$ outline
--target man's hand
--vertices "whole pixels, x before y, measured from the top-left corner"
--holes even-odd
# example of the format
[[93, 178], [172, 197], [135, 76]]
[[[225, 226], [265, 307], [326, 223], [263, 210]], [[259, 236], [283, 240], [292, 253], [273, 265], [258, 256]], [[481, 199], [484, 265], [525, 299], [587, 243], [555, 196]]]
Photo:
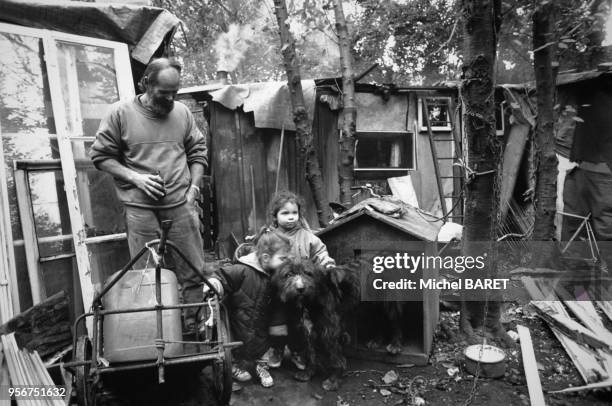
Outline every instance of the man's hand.
[[165, 196], [165, 189], [163, 183], [163, 179], [159, 175], [147, 174], [134, 173], [132, 178], [132, 182], [137, 188], [141, 190], [151, 198], [157, 200]]
[[186, 197], [187, 203], [193, 206], [195, 206], [196, 199], [199, 197], [200, 192], [198, 188], [194, 185], [190, 185], [186, 193]]

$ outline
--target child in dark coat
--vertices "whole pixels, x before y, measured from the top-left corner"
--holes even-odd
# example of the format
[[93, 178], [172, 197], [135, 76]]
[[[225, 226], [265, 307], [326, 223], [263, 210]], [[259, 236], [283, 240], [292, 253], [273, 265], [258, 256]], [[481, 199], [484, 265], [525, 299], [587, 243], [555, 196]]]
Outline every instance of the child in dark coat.
[[230, 316], [230, 323], [233, 339], [244, 342], [242, 346], [232, 352], [236, 362], [232, 369], [234, 379], [243, 382], [251, 379], [251, 372], [255, 372], [263, 387], [269, 387], [273, 385], [273, 379], [269, 373], [267, 362], [263, 357], [269, 347], [268, 332], [270, 310], [271, 292], [270, 277], [274, 270], [279, 268], [287, 261], [291, 244], [288, 239], [264, 226], [260, 232], [257, 239], [255, 251], [239, 258], [237, 264], [224, 266], [209, 280], [225, 299]]

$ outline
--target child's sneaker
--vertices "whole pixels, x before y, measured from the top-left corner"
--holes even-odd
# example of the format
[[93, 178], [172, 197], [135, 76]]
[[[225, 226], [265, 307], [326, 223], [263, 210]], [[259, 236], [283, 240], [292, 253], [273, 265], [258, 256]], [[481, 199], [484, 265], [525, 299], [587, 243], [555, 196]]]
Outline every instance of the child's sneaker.
[[273, 379], [268, 370], [268, 367], [263, 363], [258, 363], [256, 366], [256, 373], [260, 380], [262, 386], [266, 388], [268, 388], [274, 385], [274, 383]]
[[247, 371], [240, 368], [236, 366], [232, 366], [232, 378], [239, 382], [245, 382], [251, 380], [252, 378], [251, 374]]
[[270, 368], [279, 368], [281, 365], [283, 353], [282, 351], [276, 348], [272, 347], [271, 346], [263, 356], [262, 359], [265, 360]]
[[292, 352], [290, 358], [291, 361], [295, 366], [298, 370], [302, 371], [306, 369], [306, 365], [304, 361], [301, 356], [297, 353], [296, 352]]

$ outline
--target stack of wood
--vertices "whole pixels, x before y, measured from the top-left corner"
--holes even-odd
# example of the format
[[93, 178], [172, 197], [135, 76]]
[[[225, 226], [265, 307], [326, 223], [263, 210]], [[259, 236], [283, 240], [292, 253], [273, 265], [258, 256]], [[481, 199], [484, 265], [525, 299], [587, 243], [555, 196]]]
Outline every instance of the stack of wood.
[[[17, 401], [17, 405], [32, 406], [65, 406], [65, 401], [59, 396], [42, 396], [43, 393], [48, 395], [50, 390], [52, 395], [56, 395], [53, 391], [55, 386], [37, 351], [31, 352], [18, 348], [14, 333], [0, 336], [2, 344], [0, 352], [0, 384], [2, 388], [33, 388], [32, 393], [24, 396], [16, 396]], [[59, 391], [56, 394], [61, 395]]]
[[[522, 277], [521, 280], [532, 298], [541, 299], [531, 301], [540, 316], [549, 326], [555, 336], [560, 342], [582, 377], [586, 385], [564, 389], [556, 392], [574, 392], [583, 390], [612, 387], [612, 332], [606, 328], [597, 311], [593, 302], [588, 300], [587, 293], [583, 294], [580, 301], [574, 300], [560, 300], [556, 292], [562, 291], [562, 297], [570, 297], [560, 286], [552, 286], [543, 279], [537, 279], [530, 277]], [[612, 322], [612, 303], [607, 301], [595, 301], [603, 312]], [[573, 319], [567, 309], [577, 318]]]
[[69, 299], [67, 295], [61, 291], [42, 302], [21, 313], [10, 320], [0, 327], [0, 334], [15, 333], [16, 340], [20, 347], [26, 348], [31, 351], [35, 350], [44, 358], [64, 349], [72, 344], [72, 336], [70, 320]]

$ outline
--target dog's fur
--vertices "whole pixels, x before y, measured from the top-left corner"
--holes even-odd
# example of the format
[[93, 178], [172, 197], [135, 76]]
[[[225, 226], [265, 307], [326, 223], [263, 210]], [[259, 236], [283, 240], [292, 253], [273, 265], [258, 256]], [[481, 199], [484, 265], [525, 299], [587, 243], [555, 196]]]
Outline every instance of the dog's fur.
[[306, 372], [296, 375], [296, 379], [305, 380], [309, 379], [318, 371], [323, 371], [328, 374], [324, 387], [328, 389], [336, 389], [340, 378], [347, 365], [342, 346], [349, 340], [344, 323], [348, 312], [356, 307], [359, 301], [359, 281], [358, 268], [353, 264], [325, 269], [315, 266], [311, 261], [297, 261], [289, 263], [273, 274], [272, 281], [276, 295], [287, 308], [290, 341], [303, 350], [306, 363]]

